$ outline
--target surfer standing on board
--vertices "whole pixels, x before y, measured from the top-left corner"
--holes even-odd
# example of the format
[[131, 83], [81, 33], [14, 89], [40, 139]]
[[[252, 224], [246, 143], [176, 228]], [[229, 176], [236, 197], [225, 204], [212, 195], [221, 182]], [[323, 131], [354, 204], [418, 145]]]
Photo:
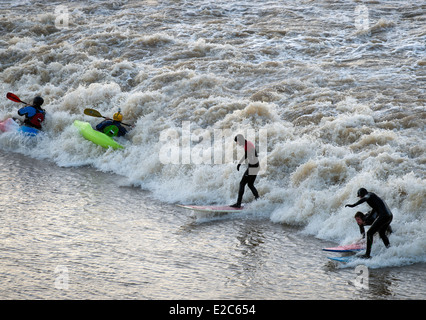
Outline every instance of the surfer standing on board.
[[237, 166], [237, 170], [239, 171], [241, 165], [244, 161], [248, 160], [248, 168], [244, 173], [242, 178], [240, 182], [239, 190], [237, 202], [230, 207], [239, 208], [240, 209], [246, 183], [257, 200], [259, 197], [258, 190], [254, 187], [254, 183], [260, 168], [257, 153], [255, 147], [253, 143], [245, 139], [243, 135], [239, 134], [233, 139], [238, 145], [244, 147], [245, 154], [243, 158], [239, 162]]
[[360, 257], [364, 258], [370, 258], [371, 249], [373, 241], [373, 237], [376, 232], [378, 232], [385, 246], [388, 248], [390, 245], [388, 237], [386, 236], [386, 232], [393, 218], [392, 213], [385, 202], [373, 192], [369, 192], [364, 188], [360, 188], [357, 193], [357, 196], [361, 198], [359, 201], [353, 204], [346, 204], [345, 207], [354, 207], [365, 202], [367, 202], [373, 210], [372, 210], [371, 214], [378, 214], [371, 226], [367, 232], [367, 242], [366, 253]]

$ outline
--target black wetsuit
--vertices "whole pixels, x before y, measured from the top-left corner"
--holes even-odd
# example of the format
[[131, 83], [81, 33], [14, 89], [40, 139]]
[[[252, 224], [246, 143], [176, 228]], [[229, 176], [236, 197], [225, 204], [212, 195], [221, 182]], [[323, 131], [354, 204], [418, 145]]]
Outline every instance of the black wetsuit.
[[[364, 226], [371, 226], [376, 219], [377, 217], [377, 213], [375, 212], [370, 211], [362, 218], [363, 224], [359, 225], [360, 232], [362, 235], [364, 239], [365, 237], [365, 230]], [[392, 229], [390, 225], [389, 225], [386, 230], [386, 232], [388, 235], [392, 233]]]
[[350, 207], [354, 207], [365, 202], [367, 202], [372, 209], [371, 214], [377, 214], [376, 218], [367, 232], [367, 245], [366, 252], [365, 256], [369, 257], [370, 256], [374, 233], [378, 232], [382, 240], [386, 247], [390, 245], [388, 237], [386, 235], [386, 231], [392, 221], [393, 217], [392, 213], [385, 202], [379, 197], [375, 193], [369, 192], [366, 195], [353, 205], [347, 205]]
[[258, 162], [256, 149], [252, 143], [246, 140], [244, 145], [245, 153], [245, 159], [248, 159], [249, 161], [248, 167], [243, 176], [240, 182], [239, 188], [238, 199], [236, 205], [240, 207], [242, 200], [246, 184], [249, 187], [253, 194], [256, 200], [259, 196], [257, 189], [253, 186], [260, 168]]

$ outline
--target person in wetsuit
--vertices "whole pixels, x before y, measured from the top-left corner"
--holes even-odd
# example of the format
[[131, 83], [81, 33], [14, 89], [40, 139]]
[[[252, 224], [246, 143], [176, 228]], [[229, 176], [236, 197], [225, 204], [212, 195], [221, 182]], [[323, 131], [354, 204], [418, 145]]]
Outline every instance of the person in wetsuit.
[[33, 99], [33, 103], [32, 105], [28, 105], [18, 110], [18, 115], [23, 116], [25, 116], [24, 125], [26, 126], [33, 127], [40, 130], [42, 129], [42, 122], [44, 121], [45, 117], [45, 110], [41, 108], [41, 106], [44, 102], [43, 97], [42, 99], [39, 95]]
[[354, 207], [365, 202], [373, 209], [371, 213], [377, 215], [371, 226], [367, 232], [367, 242], [366, 253], [360, 257], [365, 258], [370, 258], [372, 244], [373, 242], [373, 237], [376, 232], [378, 232], [385, 246], [388, 248], [390, 245], [389, 239], [386, 235], [386, 231], [390, 225], [393, 218], [392, 213], [385, 202], [373, 192], [369, 192], [364, 188], [360, 188], [357, 193], [357, 196], [362, 199], [353, 204], [346, 204], [345, 207]]
[[243, 135], [239, 134], [233, 139], [238, 145], [244, 147], [245, 154], [243, 158], [239, 162], [237, 166], [237, 170], [239, 171], [241, 165], [244, 161], [248, 160], [248, 168], [244, 173], [242, 178], [240, 182], [239, 190], [237, 202], [230, 207], [240, 208], [245, 188], [245, 185], [248, 185], [254, 196], [256, 200], [260, 197], [257, 190], [254, 186], [254, 183], [260, 168], [257, 153], [254, 144], [251, 142], [246, 140]]
[[[366, 215], [362, 212], [358, 211], [355, 215], [354, 217], [358, 225], [363, 239], [365, 238], [365, 230], [364, 226], [371, 226], [377, 217], [377, 213], [375, 212], [369, 211]], [[392, 229], [390, 224], [386, 230], [387, 235], [389, 235], [392, 233]]]
[[121, 122], [123, 118], [120, 108], [113, 116], [112, 120], [108, 118], [100, 123], [96, 126], [96, 130], [97, 130], [111, 137], [116, 136], [118, 137], [123, 136], [127, 133], [127, 130], [122, 126]]

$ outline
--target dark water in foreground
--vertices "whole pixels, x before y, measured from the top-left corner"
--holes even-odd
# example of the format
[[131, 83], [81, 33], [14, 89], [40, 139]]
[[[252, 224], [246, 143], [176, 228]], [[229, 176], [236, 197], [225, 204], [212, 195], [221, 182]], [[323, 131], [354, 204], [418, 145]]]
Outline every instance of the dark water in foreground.
[[35, 160], [18, 154], [1, 151], [0, 190], [1, 194], [0, 213], [0, 299], [7, 299], [404, 299], [425, 299], [424, 263], [398, 267], [368, 269], [368, 288], [363, 288], [357, 278], [362, 274], [353, 267], [340, 268], [329, 262], [321, 248], [335, 244], [300, 233], [299, 229], [272, 222], [260, 212], [210, 217], [196, 218], [190, 212], [156, 200], [138, 188], [126, 186], [126, 179], [112, 174], [99, 172], [89, 167], [71, 168], [60, 168], [46, 161]]

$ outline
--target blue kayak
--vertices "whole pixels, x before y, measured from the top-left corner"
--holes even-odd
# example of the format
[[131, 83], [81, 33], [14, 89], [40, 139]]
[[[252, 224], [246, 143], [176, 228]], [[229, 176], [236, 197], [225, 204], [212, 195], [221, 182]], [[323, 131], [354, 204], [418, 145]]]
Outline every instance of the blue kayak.
[[28, 136], [33, 136], [38, 135], [41, 131], [35, 128], [26, 126], [21, 126], [17, 123], [11, 118], [9, 118], [3, 121], [0, 121], [0, 131], [7, 132], [18, 132]]

